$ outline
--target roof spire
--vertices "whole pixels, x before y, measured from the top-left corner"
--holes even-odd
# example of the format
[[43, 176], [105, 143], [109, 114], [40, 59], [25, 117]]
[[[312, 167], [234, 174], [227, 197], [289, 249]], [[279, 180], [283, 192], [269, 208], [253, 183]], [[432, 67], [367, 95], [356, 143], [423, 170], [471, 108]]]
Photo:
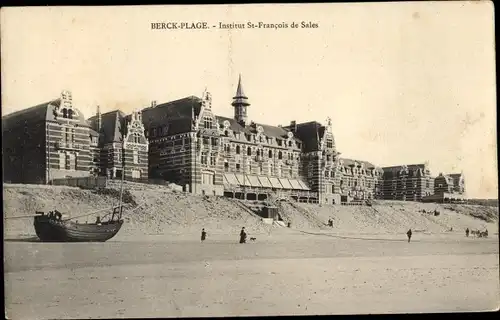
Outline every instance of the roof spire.
[[236, 107], [237, 106], [249, 106], [250, 104], [248, 100], [248, 97], [244, 94], [241, 77], [241, 74], [239, 74], [239, 78], [238, 83], [236, 94], [233, 98], [233, 100], [232, 105]]
[[235, 97], [247, 98], [244, 93], [242, 85], [241, 74], [240, 72], [239, 76], [238, 85], [236, 95]]

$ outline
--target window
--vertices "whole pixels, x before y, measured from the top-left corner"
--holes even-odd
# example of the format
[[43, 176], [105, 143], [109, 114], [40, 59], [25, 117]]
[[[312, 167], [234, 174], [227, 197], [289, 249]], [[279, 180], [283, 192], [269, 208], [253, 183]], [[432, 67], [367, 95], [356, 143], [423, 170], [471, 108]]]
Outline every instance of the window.
[[290, 140], [288, 143], [289, 148], [290, 147], [292, 147], [292, 142]]
[[228, 134], [228, 130], [226, 130], [225, 129], [224, 134], [226, 137], [230, 134]]
[[139, 163], [139, 159], [138, 150], [133, 150], [133, 162], [134, 164], [138, 164]]
[[207, 129], [212, 129], [213, 127], [213, 125], [212, 118], [208, 117], [204, 117], [204, 128]]
[[229, 164], [226, 160], [224, 163], [224, 171], [227, 172], [229, 171]]
[[263, 164], [261, 163], [259, 163], [259, 173], [262, 174], [263, 174]]
[[73, 110], [69, 109], [68, 112], [68, 117], [69, 119], [73, 119]]
[[141, 177], [141, 171], [139, 170], [132, 170], [132, 178], [136, 179], [140, 179]]
[[335, 193], [335, 187], [332, 183], [331, 188], [331, 193]]
[[278, 154], [278, 159], [282, 160], [280, 159], [282, 159], [282, 153], [280, 150]]
[[269, 158], [272, 158], [273, 156], [272, 150], [269, 150], [268, 155]]
[[328, 139], [327, 142], [327, 148], [333, 148], [333, 141], [330, 139]]
[[66, 169], [69, 170], [76, 170], [76, 157], [74, 153], [68, 153], [66, 159]]
[[239, 163], [237, 163], [236, 166], [236, 171], [239, 172], [240, 172], [240, 167], [241, 167]]
[[236, 154], [240, 154], [240, 147], [238, 144], [236, 147]]
[[252, 152], [251, 147], [248, 147], [247, 150], [247, 155], [250, 156], [252, 155]]
[[59, 169], [65, 169], [66, 165], [66, 154], [64, 153], [59, 153]]
[[68, 117], [68, 113], [66, 108], [64, 108], [63, 110], [62, 108], [63, 118], [67, 118]]

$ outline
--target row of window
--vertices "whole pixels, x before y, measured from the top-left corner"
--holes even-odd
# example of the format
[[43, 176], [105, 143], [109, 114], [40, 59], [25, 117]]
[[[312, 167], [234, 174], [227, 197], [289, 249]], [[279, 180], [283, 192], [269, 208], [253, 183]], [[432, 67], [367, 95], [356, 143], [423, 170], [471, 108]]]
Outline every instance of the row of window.
[[[264, 150], [262, 149], [257, 149], [255, 153], [257, 157], [264, 157]], [[294, 154], [292, 153], [286, 153], [286, 156], [288, 160], [294, 160]], [[230, 153], [231, 151], [231, 146], [227, 144], [228, 145], [224, 145], [224, 151]], [[235, 149], [235, 153], [237, 154], [241, 154], [241, 149], [239, 145], [236, 145]], [[247, 147], [247, 151], [246, 152], [247, 156], [252, 156], [252, 149], [251, 147]], [[282, 151], [278, 151], [277, 155], [279, 160], [283, 160], [283, 153]], [[268, 158], [273, 158], [273, 151], [269, 150], [267, 153]], [[295, 159], [299, 160], [299, 158], [298, 154], [297, 156], [296, 154]]]
[[[270, 175], [274, 171], [277, 175], [281, 175], [283, 171], [281, 166], [273, 166], [271, 165], [267, 166], [267, 170], [265, 170], [263, 165], [261, 162], [257, 168], [258, 173], [261, 174], [266, 174]], [[248, 166], [247, 165], [246, 170], [242, 170], [241, 165], [242, 164], [236, 163], [235, 166], [235, 171], [238, 172], [243, 172], [250, 173], [252, 170], [248, 168]], [[225, 161], [224, 166], [224, 171], [227, 172], [231, 172], [229, 163]], [[286, 172], [289, 176], [293, 176], [293, 171], [290, 167]]]
[[[138, 150], [131, 150], [134, 152], [132, 153], [133, 159], [133, 163], [135, 164], [139, 164], [139, 154]], [[114, 153], [114, 160], [118, 162], [121, 162], [122, 160], [122, 151], [120, 150], [117, 151], [119, 152]]]

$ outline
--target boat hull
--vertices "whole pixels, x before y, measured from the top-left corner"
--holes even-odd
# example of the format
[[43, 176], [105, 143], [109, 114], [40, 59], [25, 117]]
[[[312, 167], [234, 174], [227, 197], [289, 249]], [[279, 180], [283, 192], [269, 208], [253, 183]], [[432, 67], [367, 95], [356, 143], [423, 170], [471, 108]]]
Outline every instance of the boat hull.
[[123, 224], [123, 220], [109, 222], [105, 222], [101, 224], [80, 224], [70, 221], [66, 221], [56, 220], [47, 216], [38, 216], [34, 218], [34, 227], [37, 235], [40, 240], [46, 242], [104, 242], [114, 237], [120, 230]]

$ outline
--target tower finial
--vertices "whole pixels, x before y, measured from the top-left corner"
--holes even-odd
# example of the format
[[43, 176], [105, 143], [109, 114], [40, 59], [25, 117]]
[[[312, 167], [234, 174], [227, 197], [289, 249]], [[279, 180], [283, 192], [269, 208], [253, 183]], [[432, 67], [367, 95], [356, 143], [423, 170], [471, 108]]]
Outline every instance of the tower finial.
[[239, 76], [237, 90], [236, 89], [236, 94], [233, 98], [232, 106], [233, 106], [235, 110], [234, 115], [235, 120], [239, 122], [240, 124], [245, 125], [246, 125], [248, 119], [247, 118], [247, 108], [250, 104], [248, 100], [248, 97], [244, 94], [241, 77], [241, 73]]

